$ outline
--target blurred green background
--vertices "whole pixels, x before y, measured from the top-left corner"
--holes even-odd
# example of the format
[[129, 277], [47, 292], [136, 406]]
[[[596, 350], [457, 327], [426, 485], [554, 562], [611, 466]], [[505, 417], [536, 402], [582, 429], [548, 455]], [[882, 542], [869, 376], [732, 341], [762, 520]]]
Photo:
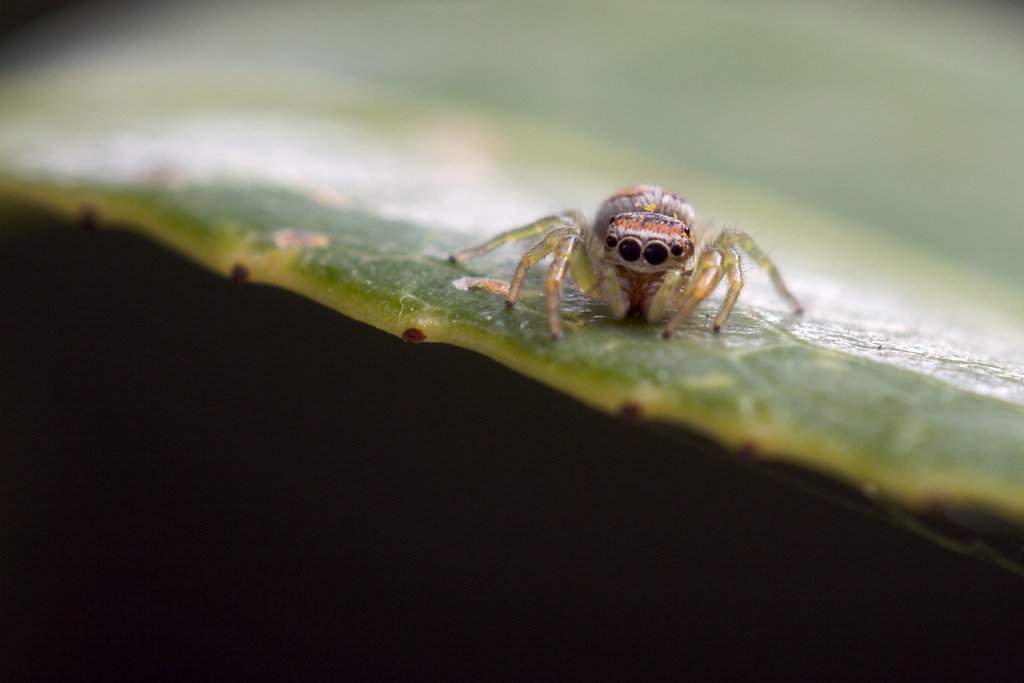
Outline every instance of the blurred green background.
[[[666, 166], [756, 187], [860, 224], [946, 260], [952, 268], [965, 263], [998, 281], [1024, 286], [1022, 210], [1017, 191], [1024, 179], [1024, 142], [1018, 128], [1024, 109], [1024, 17], [1016, 4], [910, 0], [900, 3], [784, 0], [769, 3], [733, 2], [556, 2], [332, 3], [216, 5], [187, 12], [157, 7], [115, 8], [98, 23], [85, 11], [56, 23], [53, 35], [84, 64], [123, 61], [125, 55], [176, 64], [194, 64], [196, 75], [237, 68], [236, 79], [292, 79], [330, 91], [352, 87], [458, 104], [487, 118], [518, 119], [612, 144]], [[55, 55], [8, 47], [19, 60], [48, 60]], [[615, 177], [616, 157], [595, 160], [603, 177]], [[716, 206], [716, 221], [744, 219]]]

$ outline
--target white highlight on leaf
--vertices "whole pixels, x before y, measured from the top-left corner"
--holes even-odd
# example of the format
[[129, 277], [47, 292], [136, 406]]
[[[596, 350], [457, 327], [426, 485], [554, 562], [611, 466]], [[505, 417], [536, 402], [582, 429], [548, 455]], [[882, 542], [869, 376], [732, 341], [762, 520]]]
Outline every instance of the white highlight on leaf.
[[21, 171], [69, 181], [84, 180], [125, 184], [184, 184], [215, 181], [265, 184], [308, 194], [320, 203], [367, 212], [377, 216], [432, 227], [438, 227], [481, 236], [535, 219], [537, 215], [551, 211], [553, 197], [531, 188], [498, 163], [484, 147], [486, 132], [460, 136], [456, 124], [434, 126], [400, 140], [384, 140], [353, 124], [270, 114], [245, 116], [212, 114], [169, 121], [135, 119], [131, 125], [79, 126], [78, 131], [55, 135], [56, 126], [8, 126], [0, 143], [0, 154], [10, 155], [10, 164]]
[[968, 390], [1024, 405], [1024, 336], [1019, 327], [981, 302], [947, 302], [949, 309], [939, 312], [927, 303], [916, 302], [899, 292], [888, 291], [870, 283], [851, 283], [826, 274], [818, 274], [787, 267], [785, 273], [788, 282], [804, 303], [807, 312], [799, 318], [789, 318], [783, 304], [772, 298], [771, 287], [753, 286], [745, 288], [740, 303], [765, 312], [766, 316], [782, 325], [797, 338], [819, 346], [919, 372]]

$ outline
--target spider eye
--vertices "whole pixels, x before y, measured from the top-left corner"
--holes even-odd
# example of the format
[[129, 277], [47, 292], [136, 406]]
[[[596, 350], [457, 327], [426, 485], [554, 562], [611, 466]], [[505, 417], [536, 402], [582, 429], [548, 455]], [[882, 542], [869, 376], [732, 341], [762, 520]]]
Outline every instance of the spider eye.
[[657, 242], [655, 242], [648, 245], [643, 254], [646, 261], [652, 265], [659, 265], [665, 261], [668, 257], [668, 250], [665, 245]]
[[671, 251], [672, 255], [677, 256], [681, 256], [684, 250], [681, 244], [672, 244]]
[[608, 235], [607, 240], [606, 238], [606, 243], [609, 248], [614, 248], [618, 243], [618, 238], [613, 235]]
[[641, 245], [636, 239], [627, 239], [618, 244], [618, 249], [620, 254], [623, 259], [628, 262], [635, 262], [641, 257]]

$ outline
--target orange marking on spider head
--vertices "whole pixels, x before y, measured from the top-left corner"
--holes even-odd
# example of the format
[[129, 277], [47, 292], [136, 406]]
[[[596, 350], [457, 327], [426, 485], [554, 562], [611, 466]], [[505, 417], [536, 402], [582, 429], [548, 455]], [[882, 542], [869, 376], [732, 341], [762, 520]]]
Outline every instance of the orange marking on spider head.
[[616, 229], [620, 235], [629, 234], [640, 236], [656, 236], [661, 238], [688, 235], [691, 231], [683, 222], [673, 217], [661, 214], [648, 212], [621, 213], [613, 218], [611, 226]]

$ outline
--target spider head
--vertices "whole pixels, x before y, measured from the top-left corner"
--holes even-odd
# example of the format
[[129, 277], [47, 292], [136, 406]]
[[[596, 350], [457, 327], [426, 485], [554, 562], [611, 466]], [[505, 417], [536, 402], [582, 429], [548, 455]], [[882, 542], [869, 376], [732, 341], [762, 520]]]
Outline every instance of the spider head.
[[631, 270], [651, 270], [662, 271], [677, 267], [693, 259], [694, 243], [688, 226], [680, 220], [660, 213], [642, 211], [621, 213], [611, 218], [604, 240], [606, 257], [616, 259], [625, 267]]
[[613, 218], [625, 213], [659, 214], [673, 218], [687, 226], [694, 225], [695, 215], [693, 209], [685, 199], [660, 187], [647, 185], [628, 188], [613, 195], [603, 202], [597, 212], [593, 226], [595, 237], [603, 241]]

